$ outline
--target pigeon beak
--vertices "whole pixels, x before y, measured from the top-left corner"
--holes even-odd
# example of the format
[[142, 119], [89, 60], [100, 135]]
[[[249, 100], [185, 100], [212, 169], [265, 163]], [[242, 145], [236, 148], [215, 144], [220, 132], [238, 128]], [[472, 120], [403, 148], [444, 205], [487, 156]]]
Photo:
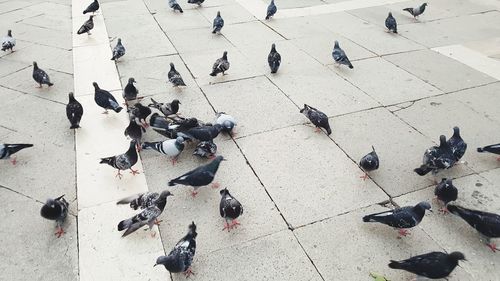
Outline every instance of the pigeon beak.
[[159, 264], [155, 264], [155, 265], [152, 266], [154, 267], [158, 265]]
[[427, 210], [432, 213], [433, 213], [435, 212], [431, 209]]

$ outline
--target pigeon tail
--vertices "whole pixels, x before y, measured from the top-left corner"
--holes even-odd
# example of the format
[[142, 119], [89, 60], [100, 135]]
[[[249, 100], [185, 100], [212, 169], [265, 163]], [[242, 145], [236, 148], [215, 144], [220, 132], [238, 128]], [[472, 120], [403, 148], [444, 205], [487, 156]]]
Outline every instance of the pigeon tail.
[[33, 144], [6, 144], [5, 146], [7, 147], [11, 155], [25, 148], [33, 147]]
[[391, 260], [390, 259], [390, 263], [388, 265], [390, 268], [395, 269], [402, 269], [401, 263], [397, 261]]
[[218, 74], [214, 71], [213, 70], [210, 74], [210, 76], [215, 76]]
[[413, 8], [407, 8], [403, 9], [403, 11], [406, 11], [413, 15]]
[[480, 147], [478, 149], [477, 147], [477, 152], [481, 153], [484, 152], [484, 149]]
[[49, 82], [47, 84], [49, 87], [55, 85], [53, 83]]
[[101, 158], [100, 164], [104, 164], [113, 165], [113, 161], [114, 157], [109, 157], [107, 158]]
[[174, 4], [172, 8], [175, 10], [177, 10], [181, 13], [183, 13], [183, 11], [179, 4]]
[[414, 169], [414, 170], [418, 175], [423, 176], [432, 171], [433, 169], [428, 167], [424, 165], [421, 166], [421, 167]]
[[118, 231], [122, 231], [128, 228], [133, 224], [133, 220], [131, 219], [125, 219], [127, 220], [120, 221], [118, 225]]
[[379, 222], [376, 219], [375, 220], [373, 215], [368, 215], [366, 216], [365, 216], [362, 218], [363, 222]]
[[112, 109], [117, 113], [118, 113], [123, 109], [120, 105], [119, 107]]
[[75, 129], [80, 128], [79, 124], [72, 124], [70, 128], [71, 129]]
[[354, 68], [352, 64], [351, 65], [350, 61], [348, 66], [351, 70], [352, 69]]

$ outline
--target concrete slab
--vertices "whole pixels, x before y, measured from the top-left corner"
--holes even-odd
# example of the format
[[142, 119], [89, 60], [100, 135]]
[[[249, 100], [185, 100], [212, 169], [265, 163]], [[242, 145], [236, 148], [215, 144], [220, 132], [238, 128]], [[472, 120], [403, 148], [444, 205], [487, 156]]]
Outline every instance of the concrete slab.
[[32, 64], [30, 63], [24, 63], [16, 61], [11, 60], [7, 59], [10, 57], [6, 56], [0, 60], [2, 64], [5, 67], [0, 68], [0, 77], [4, 77], [9, 75], [20, 71], [23, 69], [27, 68]]
[[[497, 94], [500, 90], [500, 83], [493, 83], [488, 85], [474, 88], [457, 92], [452, 95], [452, 97], [464, 103], [468, 106], [472, 108], [474, 111], [488, 119], [492, 120], [500, 124], [500, 117], [498, 113], [497, 105], [500, 98]], [[492, 135], [491, 137], [492, 139], [496, 136]]]
[[[272, 20], [265, 23], [278, 33], [287, 39], [302, 38], [302, 37], [321, 36], [330, 33], [326, 26], [317, 24], [315, 18], [311, 17], [300, 17], [296, 18], [284, 19], [276, 20]], [[262, 18], [266, 17], [264, 13], [261, 17]], [[265, 9], [261, 11], [266, 11], [267, 7]]]
[[193, 52], [197, 53], [210, 51], [217, 50], [221, 50], [221, 56], [224, 49], [230, 48], [232, 46], [230, 42], [223, 36], [217, 35], [211, 33], [211, 27], [206, 28], [202, 28], [183, 30], [176, 30], [168, 32], [169, 37], [171, 41], [176, 47], [177, 51], [181, 54]]
[[[223, 34], [228, 29], [229, 25], [236, 23], [240, 23], [254, 21], [257, 19], [250, 13], [240, 5], [236, 3], [232, 4], [222, 6], [206, 7], [197, 10], [211, 23], [212, 23], [219, 10], [224, 21], [225, 26], [223, 29]], [[265, 10], [264, 15], [265, 17]]]
[[71, 18], [61, 17], [59, 12], [58, 18], [52, 15], [43, 15], [27, 18], [21, 21], [22, 23], [36, 26], [44, 28], [48, 28], [61, 31], [67, 33], [72, 32], [71, 23]]
[[[171, 31], [178, 30], [183, 30], [199, 28], [201, 29], [208, 30], [212, 27], [212, 22], [203, 16], [200, 11], [205, 9], [195, 10], [188, 10], [184, 9], [184, 13], [180, 14], [175, 12], [171, 9], [167, 9], [163, 6], [160, 10], [156, 11], [156, 14], [154, 15], [155, 19], [164, 31], [169, 35]], [[160, 2], [156, 2], [163, 5], [166, 3]]]
[[144, 2], [145, 1], [124, 0], [116, 1], [105, 2], [101, 4], [102, 12], [105, 16], [107, 20], [112, 18], [123, 17], [135, 17], [139, 15], [151, 15]]
[[72, 48], [71, 37], [71, 33], [67, 33], [56, 30], [48, 29], [22, 23], [18, 23], [14, 25], [10, 28], [14, 31], [15, 29], [16, 39], [32, 42], [37, 44], [50, 46], [67, 50], [69, 50]]
[[[231, 43], [237, 47], [244, 45], [253, 45], [258, 42], [266, 43], [270, 45], [271, 44], [276, 41], [283, 39], [283, 37], [278, 34], [268, 27], [262, 23], [258, 21], [251, 21], [253, 22], [242, 23], [231, 25], [224, 29], [224, 27], [222, 31], [224, 35]], [[259, 35], [256, 37], [251, 37], [247, 35], [253, 33]]]
[[[32, 65], [32, 61], [36, 61], [41, 68], [45, 69], [50, 69], [55, 70], [66, 73], [71, 74], [73, 73], [72, 56], [72, 52], [69, 50], [64, 50], [57, 48], [35, 44], [32, 44], [18, 52], [17, 51], [5, 57], [5, 59], [10, 60], [22, 62], [28, 65]], [[40, 53], [43, 53], [43, 56], [40, 56]]]

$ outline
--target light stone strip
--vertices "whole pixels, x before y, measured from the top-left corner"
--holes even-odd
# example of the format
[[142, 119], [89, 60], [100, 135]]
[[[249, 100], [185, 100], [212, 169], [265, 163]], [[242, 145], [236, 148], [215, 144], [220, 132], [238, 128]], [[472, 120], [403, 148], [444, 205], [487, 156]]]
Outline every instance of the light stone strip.
[[[278, 8], [278, 13], [273, 17], [277, 19], [282, 18], [289, 18], [307, 16], [327, 14], [337, 12], [346, 11], [365, 8], [385, 5], [403, 2], [407, 2], [409, 0], [352, 0], [343, 2], [304, 7], [300, 8], [280, 9], [279, 2], [275, 2]], [[257, 18], [260, 19], [264, 19], [266, 15], [267, 7], [271, 0], [265, 2], [261, 0], [235, 0]]]
[[81, 13], [91, 1], [87, 0], [72, 0], [73, 22], [73, 43], [74, 89], [76, 97], [84, 107], [84, 113], [81, 123], [81, 128], [76, 131], [76, 153], [78, 210], [79, 274], [81, 281], [100, 280], [146, 280], [164, 280], [170, 277], [164, 270], [156, 270], [152, 268], [158, 256], [164, 254], [162, 243], [156, 225], [153, 229], [157, 235], [152, 238], [149, 231], [139, 230], [123, 239], [117, 229], [118, 222], [137, 213], [126, 206], [117, 206], [116, 201], [127, 196], [148, 191], [148, 188], [141, 161], [132, 168], [139, 170], [140, 174], [133, 176], [128, 171], [122, 172], [124, 176], [121, 180], [115, 177], [116, 170], [105, 164], [99, 164], [100, 158], [121, 154], [128, 149], [130, 141], [125, 138], [123, 132], [129, 122], [128, 115], [125, 107], [119, 114], [112, 111], [107, 114], [101, 114], [104, 110], [95, 104], [93, 97], [94, 90], [92, 84], [94, 80], [104, 89], [109, 90], [119, 102], [123, 101], [121, 82], [114, 62], [110, 60], [111, 51], [104, 19], [100, 11], [94, 18], [94, 28], [91, 35], [77, 35], [76, 31], [90, 17]]
[[500, 81], [500, 61], [491, 58], [478, 51], [468, 48], [462, 45], [450, 45], [447, 46], [438, 47], [431, 49], [441, 54], [456, 60], [472, 68], [488, 75]]

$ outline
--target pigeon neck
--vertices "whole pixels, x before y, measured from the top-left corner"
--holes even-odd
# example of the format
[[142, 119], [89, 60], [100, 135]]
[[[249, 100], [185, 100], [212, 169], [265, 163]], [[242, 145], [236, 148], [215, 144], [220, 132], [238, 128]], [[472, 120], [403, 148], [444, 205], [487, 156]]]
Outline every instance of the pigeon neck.
[[7, 35], [8, 37], [12, 37], [12, 35], [11, 30], [8, 30], [8, 34]]

